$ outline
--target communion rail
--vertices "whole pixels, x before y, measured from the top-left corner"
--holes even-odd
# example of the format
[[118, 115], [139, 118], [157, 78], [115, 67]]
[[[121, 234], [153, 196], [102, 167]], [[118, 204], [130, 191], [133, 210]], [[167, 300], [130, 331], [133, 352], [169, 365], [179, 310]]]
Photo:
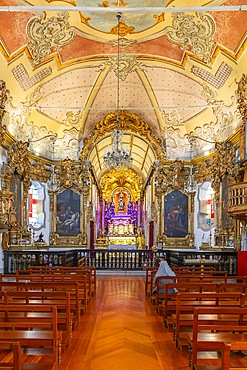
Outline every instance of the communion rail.
[[78, 246], [77, 248], [55, 248], [53, 247], [48, 250], [8, 250], [4, 251], [4, 273], [9, 274], [14, 273], [18, 270], [28, 269], [30, 265], [39, 266], [78, 266], [82, 259], [87, 266], [93, 266], [100, 270], [145, 270], [146, 267], [152, 267], [157, 264], [157, 260], [165, 255], [167, 260], [171, 267], [180, 266], [193, 266], [213, 265], [215, 270], [224, 270], [228, 271], [229, 275], [237, 275], [237, 252], [232, 250], [212, 251], [181, 250], [167, 249], [155, 251], [149, 250], [109, 250], [95, 249], [93, 250], [83, 249]]

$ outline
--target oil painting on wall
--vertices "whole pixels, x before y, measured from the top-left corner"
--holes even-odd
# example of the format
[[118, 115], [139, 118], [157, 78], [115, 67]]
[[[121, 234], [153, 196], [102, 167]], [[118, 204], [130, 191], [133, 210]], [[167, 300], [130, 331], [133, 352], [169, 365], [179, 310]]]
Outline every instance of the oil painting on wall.
[[76, 236], [80, 231], [80, 195], [70, 189], [68, 189], [57, 195], [56, 200], [56, 233], [60, 236]]
[[188, 233], [188, 196], [177, 190], [175, 190], [165, 196], [164, 201], [164, 223], [165, 221], [164, 230], [165, 236], [168, 238], [184, 238]]

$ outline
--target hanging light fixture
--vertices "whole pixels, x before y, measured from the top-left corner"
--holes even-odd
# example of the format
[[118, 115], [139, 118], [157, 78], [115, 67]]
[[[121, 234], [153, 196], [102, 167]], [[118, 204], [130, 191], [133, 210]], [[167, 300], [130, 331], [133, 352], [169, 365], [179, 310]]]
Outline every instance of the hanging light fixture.
[[57, 175], [55, 171], [54, 157], [55, 151], [55, 142], [57, 138], [58, 137], [54, 136], [52, 146], [52, 157], [51, 174], [50, 179], [49, 179], [47, 184], [49, 193], [50, 192], [55, 193], [59, 190], [60, 186], [60, 183], [57, 177]]
[[103, 158], [104, 162], [104, 167], [111, 169], [117, 169], [121, 167], [131, 167], [132, 163], [132, 158], [130, 157], [130, 153], [129, 149], [123, 146], [122, 140], [124, 132], [120, 130], [119, 123], [120, 119], [119, 118], [120, 94], [120, 28], [121, 12], [118, 12], [117, 16], [118, 22], [118, 43], [117, 66], [117, 111], [116, 126], [116, 130], [112, 132], [112, 146], [111, 150], [106, 151]]
[[193, 157], [193, 139], [191, 138], [189, 138], [190, 148], [190, 157], [191, 163], [189, 167], [189, 171], [188, 178], [184, 185], [184, 189], [186, 192], [191, 194], [196, 192], [197, 184], [197, 183], [194, 178], [193, 169], [192, 161]]

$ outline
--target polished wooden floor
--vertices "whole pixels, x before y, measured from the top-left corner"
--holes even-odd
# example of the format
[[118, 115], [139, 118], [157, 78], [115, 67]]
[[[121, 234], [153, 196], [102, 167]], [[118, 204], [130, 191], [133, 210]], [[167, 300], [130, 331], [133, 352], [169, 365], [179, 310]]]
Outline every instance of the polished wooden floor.
[[[157, 315], [149, 300], [145, 297], [144, 284], [144, 276], [97, 276], [97, 292], [96, 296], [89, 306], [86, 314], [82, 317], [80, 325], [73, 333], [73, 337], [68, 350], [62, 356], [62, 361], [59, 370], [154, 370], [189, 370], [187, 355], [182, 356], [175, 346], [171, 334], [164, 326], [161, 317]], [[247, 356], [240, 355], [240, 360], [237, 360], [237, 366], [245, 364], [247, 369]], [[216, 356], [209, 364], [214, 365], [219, 361]]]

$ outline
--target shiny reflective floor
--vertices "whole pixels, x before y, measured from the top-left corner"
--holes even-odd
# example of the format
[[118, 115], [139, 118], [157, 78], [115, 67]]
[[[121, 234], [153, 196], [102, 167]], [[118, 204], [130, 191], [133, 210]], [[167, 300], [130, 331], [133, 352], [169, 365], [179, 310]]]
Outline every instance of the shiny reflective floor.
[[[81, 319], [79, 327], [74, 331], [72, 340], [68, 349], [62, 356], [62, 363], [59, 367], [59, 370], [139, 370], [189, 370], [187, 355], [181, 355], [175, 346], [172, 335], [163, 325], [162, 318], [158, 315], [149, 300], [145, 297], [144, 276], [110, 276], [98, 275], [97, 280], [97, 294], [89, 305], [87, 312]], [[237, 366], [247, 366], [247, 356], [240, 355], [240, 361], [238, 355]], [[212, 360], [206, 363], [212, 365], [218, 364], [217, 353]]]

